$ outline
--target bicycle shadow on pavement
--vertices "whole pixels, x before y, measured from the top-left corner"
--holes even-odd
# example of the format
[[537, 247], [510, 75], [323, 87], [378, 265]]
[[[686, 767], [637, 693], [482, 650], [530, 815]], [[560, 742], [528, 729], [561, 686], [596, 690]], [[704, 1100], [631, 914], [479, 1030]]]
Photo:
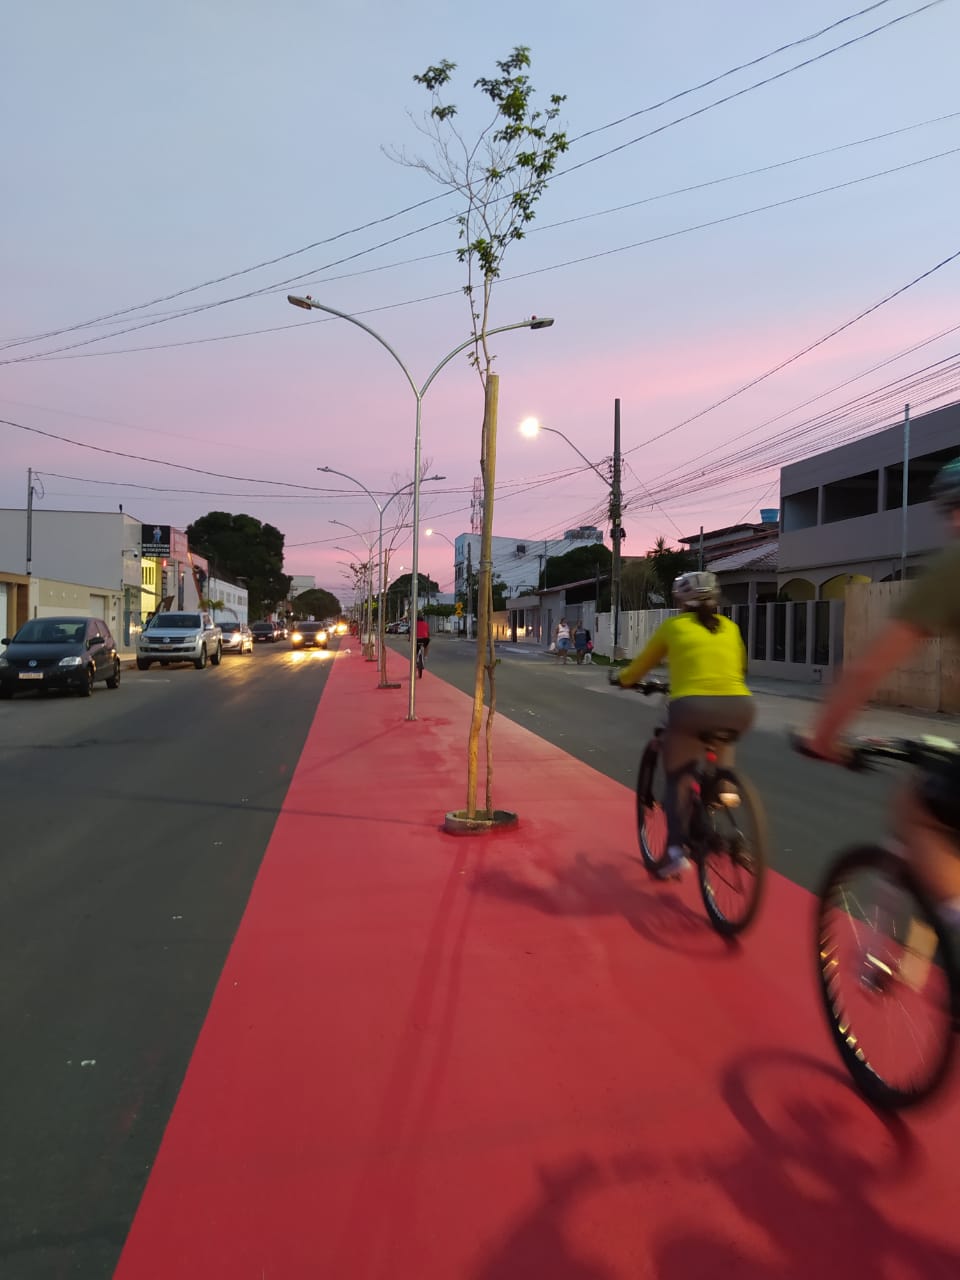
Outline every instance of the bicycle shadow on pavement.
[[[925, 1150], [903, 1120], [871, 1111], [856, 1094], [844, 1072], [814, 1058], [776, 1049], [748, 1054], [730, 1065], [721, 1084], [724, 1099], [749, 1141], [739, 1149], [684, 1158], [680, 1165], [689, 1179], [720, 1186], [745, 1235], [760, 1245], [749, 1250], [730, 1236], [719, 1240], [701, 1227], [657, 1242], [657, 1277], [680, 1280], [699, 1275], [735, 1275], [738, 1280], [796, 1280], [852, 1274], [930, 1280], [960, 1275], [960, 1251], [897, 1221], [927, 1200], [915, 1188], [924, 1177], [932, 1190], [942, 1181], [928, 1169]], [[810, 1074], [804, 1084], [772, 1089], [762, 1075], [771, 1067]], [[908, 1192], [910, 1208], [901, 1208], [901, 1189]]]
[[[922, 1188], [942, 1188], [949, 1171], [932, 1170], [922, 1144], [901, 1120], [872, 1113], [852, 1090], [844, 1073], [816, 1058], [787, 1050], [751, 1051], [730, 1064], [721, 1078], [720, 1093], [737, 1127], [720, 1120], [680, 1152], [634, 1146], [605, 1153], [581, 1153], [551, 1168], [538, 1167], [539, 1200], [518, 1215], [469, 1273], [469, 1280], [522, 1280], [542, 1276], [557, 1280], [608, 1280], [628, 1274], [660, 1280], [696, 1280], [700, 1277], [734, 1277], [738, 1280], [805, 1280], [862, 1274], [892, 1280], [947, 1280], [960, 1274], [960, 1250], [901, 1222], [929, 1202]], [[953, 1219], [941, 1212], [940, 1221], [955, 1235]]]
[[[469, 885], [473, 890], [527, 906], [548, 915], [584, 918], [620, 916], [639, 935], [662, 948], [704, 958], [720, 958], [740, 953], [737, 939], [725, 940], [712, 929], [704, 912], [696, 910], [685, 900], [685, 891], [671, 882], [659, 882], [649, 877], [646, 884], [637, 884], [616, 863], [591, 860], [585, 853], [577, 853], [571, 860], [554, 862], [549, 868], [531, 862], [484, 866], [475, 871]], [[693, 871], [687, 873], [688, 881], [697, 874]]]

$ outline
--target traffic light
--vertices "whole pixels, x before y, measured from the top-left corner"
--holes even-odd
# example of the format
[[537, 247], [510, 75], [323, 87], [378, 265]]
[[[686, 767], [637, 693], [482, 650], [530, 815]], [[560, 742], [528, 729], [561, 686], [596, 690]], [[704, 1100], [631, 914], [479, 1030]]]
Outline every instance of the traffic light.
[[462, 602], [457, 601], [455, 607], [455, 616], [459, 618], [463, 616], [463, 606]]

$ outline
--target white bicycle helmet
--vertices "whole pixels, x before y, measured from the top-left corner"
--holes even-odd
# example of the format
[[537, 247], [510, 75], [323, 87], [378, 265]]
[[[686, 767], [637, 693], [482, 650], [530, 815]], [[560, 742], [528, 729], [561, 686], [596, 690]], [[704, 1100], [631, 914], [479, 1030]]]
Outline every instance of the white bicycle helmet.
[[716, 604], [720, 597], [720, 584], [716, 575], [708, 571], [699, 571], [682, 574], [674, 580], [672, 591], [674, 602], [683, 609], [693, 609], [702, 604]]

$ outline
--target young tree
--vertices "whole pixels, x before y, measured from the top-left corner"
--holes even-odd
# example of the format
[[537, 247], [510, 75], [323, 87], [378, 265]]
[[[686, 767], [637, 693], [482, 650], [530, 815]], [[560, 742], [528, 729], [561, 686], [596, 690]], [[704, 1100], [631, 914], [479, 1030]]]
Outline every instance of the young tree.
[[468, 741], [466, 817], [477, 817], [478, 764], [486, 685], [488, 692], [485, 731], [486, 775], [484, 817], [493, 819], [493, 725], [496, 708], [495, 657], [492, 625], [492, 537], [499, 382], [488, 340], [492, 294], [508, 245], [521, 239], [560, 156], [568, 147], [567, 137], [555, 126], [564, 97], [553, 93], [541, 110], [534, 106], [535, 91], [527, 73], [531, 61], [529, 48], [517, 45], [506, 59], [497, 63], [497, 75], [473, 82], [494, 110], [476, 138], [469, 142], [456, 125], [457, 106], [442, 99], [457, 66], [446, 59], [413, 78], [431, 94], [431, 106], [422, 129], [433, 145], [433, 159], [408, 160], [460, 199], [458, 260], [468, 268], [464, 291], [470, 306], [474, 343], [471, 360], [479, 375], [484, 397], [480, 463], [483, 488], [483, 516], [479, 571], [477, 655], [473, 707]]
[[669, 547], [664, 537], [660, 536], [648, 554], [648, 558], [652, 564], [657, 583], [658, 592], [663, 598], [667, 608], [672, 607], [672, 585], [676, 577], [697, 567], [697, 556], [688, 550], [683, 550]]

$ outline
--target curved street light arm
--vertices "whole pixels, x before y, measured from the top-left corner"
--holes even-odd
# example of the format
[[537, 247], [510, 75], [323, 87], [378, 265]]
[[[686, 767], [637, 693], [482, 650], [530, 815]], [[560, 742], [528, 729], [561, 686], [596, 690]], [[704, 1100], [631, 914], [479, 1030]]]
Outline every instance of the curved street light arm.
[[359, 327], [365, 331], [390, 353], [403, 372], [409, 384], [415, 395], [419, 394], [410, 372], [398, 354], [388, 342], [376, 331], [362, 321], [351, 315], [324, 304], [318, 303], [308, 296], [303, 298], [288, 294], [288, 300], [292, 305], [307, 309], [318, 309], [342, 319]]

